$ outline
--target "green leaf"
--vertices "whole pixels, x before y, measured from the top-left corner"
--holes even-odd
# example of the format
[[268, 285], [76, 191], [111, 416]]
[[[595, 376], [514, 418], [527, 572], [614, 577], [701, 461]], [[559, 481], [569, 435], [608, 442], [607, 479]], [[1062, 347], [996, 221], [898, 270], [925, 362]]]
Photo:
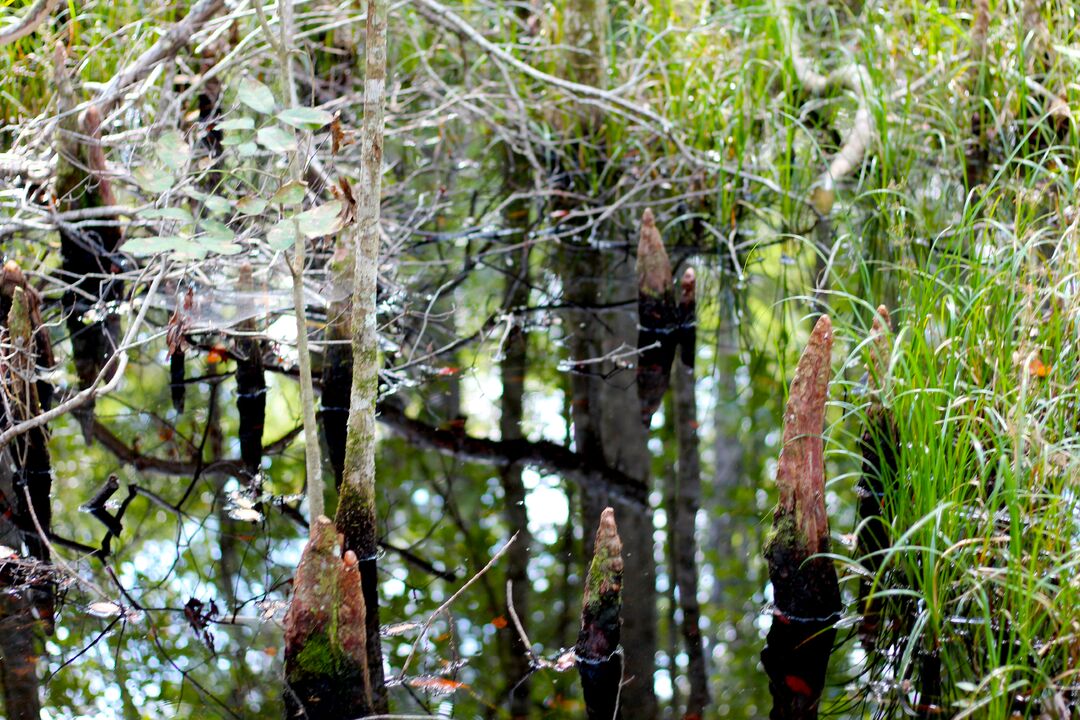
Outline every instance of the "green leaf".
[[176, 252], [198, 258], [204, 257], [207, 252], [190, 238], [177, 236], [156, 236], [158, 237], [136, 238], [127, 240], [122, 247], [123, 251], [139, 256], [148, 256], [168, 252]]
[[292, 246], [295, 242], [296, 235], [295, 232], [295, 217], [291, 217], [280, 221], [270, 228], [267, 235], [267, 241], [271, 248], [275, 250], [284, 250]]
[[249, 195], [238, 201], [237, 206], [238, 210], [244, 215], [256, 215], [261, 213], [268, 205], [267, 201], [257, 196]]
[[205, 236], [197, 239], [198, 243], [206, 253], [214, 253], [228, 256], [235, 255], [243, 251], [243, 247], [237, 243]]
[[207, 195], [201, 199], [204, 205], [209, 212], [215, 215], [221, 215], [230, 211], [233, 205], [232, 202], [225, 198], [217, 195]]
[[342, 226], [340, 215], [342, 207], [342, 203], [338, 201], [332, 201], [325, 204], [299, 214], [296, 218], [299, 224], [300, 231], [308, 240], [336, 233]]
[[167, 191], [173, 187], [174, 179], [172, 174], [164, 171], [163, 168], [144, 165], [134, 170], [133, 175], [135, 182], [145, 191], [152, 194], [161, 194]]
[[224, 131], [254, 130], [255, 124], [254, 119], [249, 117], [240, 117], [226, 120], [217, 124], [217, 128]]
[[244, 131], [227, 132], [222, 140], [222, 145], [226, 147], [233, 146], [237, 146], [251, 141], [252, 136], [250, 132]]
[[318, 129], [330, 123], [333, 119], [333, 114], [316, 108], [294, 107], [279, 112], [276, 117], [283, 123], [301, 129]]
[[251, 78], [245, 78], [240, 84], [238, 95], [239, 101], [253, 110], [263, 114], [272, 114], [275, 108], [275, 100], [273, 94], [267, 86]]
[[154, 147], [156, 156], [165, 167], [174, 171], [178, 170], [185, 166], [190, 153], [190, 149], [180, 132], [173, 130], [162, 134], [155, 143]]
[[141, 218], [150, 220], [155, 219], [173, 220], [188, 223], [193, 222], [192, 214], [186, 208], [176, 207], [166, 207], [164, 208], [156, 208], [143, 211], [139, 215]]
[[281, 154], [297, 150], [297, 143], [294, 135], [290, 132], [274, 126], [259, 129], [256, 134], [256, 138], [258, 142], [269, 150], [273, 152]]
[[305, 196], [306, 188], [306, 184], [301, 182], [292, 182], [284, 185], [271, 197], [271, 203], [282, 205], [296, 205], [302, 203]]
[[201, 243], [206, 244], [202, 241], [210, 241], [222, 243], [227, 243], [232, 242], [235, 238], [235, 234], [228, 226], [221, 222], [214, 220], [206, 220], [201, 223], [201, 227], [204, 233], [199, 239]]
[[258, 152], [258, 146], [253, 142], [244, 142], [237, 146], [237, 152], [239, 156], [245, 158], [255, 156]]

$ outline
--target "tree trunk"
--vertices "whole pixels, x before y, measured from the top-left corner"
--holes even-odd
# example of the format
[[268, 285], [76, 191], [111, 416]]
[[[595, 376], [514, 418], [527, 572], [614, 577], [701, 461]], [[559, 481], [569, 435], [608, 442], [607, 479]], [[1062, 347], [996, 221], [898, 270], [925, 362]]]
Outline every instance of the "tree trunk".
[[677, 484], [671, 534], [674, 582], [678, 589], [679, 605], [682, 612], [682, 632], [688, 656], [688, 676], [690, 687], [684, 719], [689, 720], [702, 718], [709, 701], [707, 668], [700, 625], [701, 609], [697, 598], [698, 578], [696, 532], [696, 519], [701, 502], [701, 473], [699, 447], [695, 373], [694, 368], [696, 307], [693, 269], [688, 268], [683, 275], [679, 312], [681, 352], [674, 369], [674, 421], [678, 445]]
[[[253, 319], [240, 324], [240, 329], [246, 333], [238, 337], [236, 347], [236, 401], [239, 424], [238, 433], [242, 459], [252, 488], [257, 491], [256, 485], [263, 453], [262, 441], [265, 422], [267, 388], [263, 362], [263, 345], [261, 340], [253, 335], [258, 327]], [[238, 283], [239, 290], [251, 292], [255, 289], [251, 266], [246, 264], [240, 268]]]
[[367, 667], [374, 711], [385, 713], [388, 706], [379, 631], [377, 558], [378, 542], [375, 483], [376, 405], [378, 386], [378, 342], [376, 322], [376, 301], [380, 240], [380, 206], [383, 148], [387, 5], [385, 0], [368, 0], [366, 63], [361, 169], [356, 219], [355, 264], [352, 301], [352, 335], [353, 367], [346, 449], [336, 522], [344, 537], [343, 551], [352, 551], [359, 560], [367, 624]]
[[[3, 692], [6, 717], [16, 720], [37, 720], [41, 710], [37, 660], [41, 654], [39, 632], [52, 628], [54, 585], [50, 580], [27, 578], [27, 572], [0, 564], [0, 686]], [[36, 367], [40, 358], [51, 357], [48, 336], [41, 328], [40, 299], [26, 281], [18, 265], [9, 260], [4, 266], [0, 288], [0, 319], [4, 327], [5, 358], [0, 371], [5, 396], [3, 406], [9, 410], [0, 414], [0, 428], [29, 420], [40, 412]], [[19, 551], [25, 545], [29, 556], [46, 564], [49, 560], [49, 552], [36, 526], [47, 532], [50, 526], [51, 467], [47, 444], [47, 430], [42, 426], [19, 436], [0, 453], [0, 496], [6, 506], [0, 516], [0, 542]], [[47, 572], [29, 573], [47, 577]]]
[[[503, 491], [504, 519], [510, 532], [518, 532], [518, 538], [508, 551], [506, 577], [512, 584], [512, 602], [517, 616], [526, 624], [529, 618], [528, 569], [532, 539], [529, 531], [521, 464], [512, 464], [503, 468], [501, 475]], [[503, 440], [523, 437], [521, 429], [528, 352], [527, 336], [519, 318], [506, 336], [502, 350], [503, 357], [500, 368], [502, 387], [500, 434]], [[511, 624], [506, 628], [510, 713], [512, 718], [527, 718], [531, 710], [529, 676], [532, 670], [527, 648]], [[529, 250], [526, 243], [521, 250], [514, 251], [507, 273], [506, 301], [504, 305], [515, 318], [517, 310], [528, 304]], [[529, 205], [527, 201], [510, 204], [507, 211], [509, 225], [528, 231]]]
[[39, 720], [41, 712], [39, 681], [37, 673], [37, 659], [41, 653], [36, 635], [40, 624], [33, 616], [32, 603], [20, 592], [11, 593], [6, 590], [0, 594], [0, 679], [4, 700], [4, 716], [10, 720]]
[[[109, 306], [122, 298], [122, 284], [110, 277], [123, 265], [117, 250], [122, 237], [115, 217], [102, 217], [98, 223], [85, 224], [79, 228], [64, 224], [60, 229], [63, 274], [73, 286], [61, 297], [80, 388], [87, 389], [108, 368], [119, 336], [120, 318]], [[66, 53], [59, 47], [53, 60], [61, 120], [58, 124], [56, 144], [58, 158], [55, 191], [62, 211], [112, 206], [115, 200], [108, 177], [104, 152], [100, 143], [100, 115], [97, 107], [91, 105], [82, 115], [71, 111], [78, 103], [77, 91], [66, 68]], [[89, 444], [93, 436], [94, 399], [74, 411], [82, 426], [84, 437]], [[88, 320], [87, 313], [95, 309], [104, 310], [105, 320]]]

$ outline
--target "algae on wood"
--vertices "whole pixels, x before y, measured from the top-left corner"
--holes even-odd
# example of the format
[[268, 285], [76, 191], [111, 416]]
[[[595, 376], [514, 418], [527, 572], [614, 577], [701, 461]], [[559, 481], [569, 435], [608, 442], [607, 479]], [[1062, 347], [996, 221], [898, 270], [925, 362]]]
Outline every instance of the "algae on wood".
[[613, 509], [609, 507], [602, 512], [594, 543], [594, 553], [587, 576], [583, 600], [582, 625], [575, 651], [589, 720], [616, 720], [621, 717], [619, 701], [622, 672], [622, 658], [619, 647], [621, 618], [623, 571], [622, 542], [619, 536]]

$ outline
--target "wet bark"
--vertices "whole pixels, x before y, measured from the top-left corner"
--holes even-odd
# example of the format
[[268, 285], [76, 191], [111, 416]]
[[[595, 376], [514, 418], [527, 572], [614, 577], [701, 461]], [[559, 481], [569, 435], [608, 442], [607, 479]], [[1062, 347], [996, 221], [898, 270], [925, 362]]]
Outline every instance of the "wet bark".
[[829, 529], [825, 503], [825, 485], [822, 435], [828, 389], [833, 334], [829, 316], [822, 316], [816, 325], [796, 369], [784, 418], [783, 444], [777, 468], [778, 504], [774, 515], [773, 532], [765, 551], [774, 595], [773, 621], [762, 656], [773, 698], [772, 720], [816, 720], [841, 604], [837, 575], [831, 560], [818, 555], [829, 550]]
[[[81, 389], [89, 388], [104, 370], [107, 380], [120, 331], [120, 319], [113, 306], [122, 298], [122, 284], [112, 277], [120, 268], [122, 260], [117, 250], [122, 238], [116, 217], [111, 216], [78, 225], [62, 224], [59, 228], [62, 258], [62, 274], [72, 284], [62, 297], [66, 326], [69, 333], [75, 367]], [[66, 56], [62, 48], [58, 48], [54, 59], [60, 116], [56, 140], [57, 158], [55, 193], [62, 211], [113, 206], [115, 201], [100, 140], [101, 117], [96, 106], [89, 107], [81, 115], [70, 111], [78, 104], [77, 91], [66, 67]], [[93, 437], [94, 399], [74, 411], [82, 426], [85, 439], [89, 443]]]
[[[589, 458], [600, 458], [615, 471], [642, 484], [648, 483], [650, 458], [647, 447], [647, 432], [642, 422], [633, 369], [625, 362], [607, 360], [601, 363], [571, 364], [572, 412], [576, 452]], [[568, 314], [570, 352], [573, 360], [591, 360], [632, 347], [637, 328], [636, 315], [632, 308], [635, 284], [631, 259], [611, 257], [585, 247], [577, 246], [564, 252], [563, 276], [567, 299], [576, 309]], [[624, 702], [641, 718], [655, 718], [657, 708], [653, 685], [657, 639], [657, 621], [652, 512], [648, 507], [624, 506], [623, 524], [625, 575], [637, 590], [625, 599], [623, 634], [627, 651], [625, 659], [627, 684], [623, 689]], [[614, 497], [597, 472], [587, 476], [582, 486], [582, 525], [589, 528], [598, 525], [603, 509], [613, 503]], [[616, 306], [615, 312], [596, 312], [597, 305]], [[592, 557], [592, 543], [586, 540], [586, 557]]]
[[[265, 422], [267, 388], [263, 359], [263, 341], [255, 335], [257, 327], [253, 319], [240, 324], [241, 335], [236, 339], [236, 401], [239, 426], [238, 435], [242, 460], [251, 485], [255, 487], [261, 466], [263, 450], [262, 441]], [[237, 287], [242, 291], [254, 291], [254, 282], [250, 265], [244, 265], [240, 270]]]
[[605, 508], [601, 514], [594, 543], [594, 554], [588, 571], [583, 600], [581, 631], [575, 648], [578, 670], [581, 678], [587, 716], [591, 720], [617, 720], [621, 719], [620, 685], [622, 674], [622, 656], [619, 651], [620, 635], [620, 617], [624, 564], [622, 554], [622, 545], [612, 508]]
[[37, 659], [41, 652], [37, 635], [41, 624], [34, 617], [32, 604], [23, 593], [6, 590], [0, 594], [0, 687], [3, 691], [4, 707], [4, 716], [10, 720], [39, 720], [41, 711], [40, 684], [37, 672]]
[[701, 503], [701, 474], [694, 363], [696, 310], [694, 270], [688, 267], [682, 278], [680, 303], [678, 311], [681, 352], [674, 369], [673, 403], [675, 412], [674, 422], [678, 448], [675, 500], [671, 535], [674, 583], [678, 590], [679, 606], [682, 612], [681, 632], [688, 657], [688, 678], [690, 686], [684, 720], [701, 719], [709, 702], [708, 675], [700, 624], [701, 610], [698, 600], [698, 569], [697, 565], [696, 520]]
[[[41, 654], [41, 631], [52, 632], [55, 585], [47, 574], [0, 562], [0, 688], [3, 692], [5, 716], [14, 720], [37, 720], [41, 709], [37, 659]], [[0, 428], [30, 419], [41, 411], [38, 395], [37, 365], [42, 358], [52, 358], [47, 334], [41, 326], [40, 299], [27, 283], [18, 265], [10, 261], [4, 265], [0, 291], [0, 306], [5, 354], [2, 366], [4, 400]], [[30, 557], [45, 563], [49, 562], [49, 552], [34, 523], [34, 515], [44, 532], [50, 528], [51, 470], [47, 444], [47, 431], [43, 426], [22, 434], [0, 453], [0, 497], [4, 512], [0, 514], [0, 543], [20, 551], [24, 545]]]
[[320, 418], [328, 456], [334, 475], [336, 488], [340, 491], [344, 469], [349, 409], [349, 400], [352, 377], [351, 318], [351, 298], [354, 261], [347, 234], [342, 232], [337, 239], [330, 267], [333, 291], [333, 299], [328, 308], [328, 319], [321, 377], [321, 403]]
[[[625, 657], [626, 684], [621, 692], [625, 706], [635, 708], [635, 718], [654, 718], [658, 711], [653, 684], [658, 636], [655, 584], [654, 529], [652, 511], [647, 507], [628, 507], [623, 514], [622, 529], [626, 580], [636, 589], [624, 599], [622, 632], [627, 650]], [[601, 425], [604, 459], [610, 466], [647, 484], [649, 479], [651, 458], [647, 445], [648, 435], [640, 420], [640, 403], [631, 370], [610, 362], [605, 368], [606, 377], [593, 379], [600, 383]], [[607, 354], [631, 345], [638, 323], [633, 309], [624, 310], [604, 319], [609, 331], [602, 334], [601, 352]], [[608, 302], [631, 297], [634, 277], [631, 261], [627, 258], [614, 264], [606, 274], [607, 281], [603, 297]], [[598, 516], [587, 517], [587, 528], [600, 521]]]

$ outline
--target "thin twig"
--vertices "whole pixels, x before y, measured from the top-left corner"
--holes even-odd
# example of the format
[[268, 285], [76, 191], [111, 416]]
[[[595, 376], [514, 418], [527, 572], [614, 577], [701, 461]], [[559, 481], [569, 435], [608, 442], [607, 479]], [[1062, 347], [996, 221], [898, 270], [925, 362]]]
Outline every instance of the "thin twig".
[[475, 574], [429, 616], [423, 626], [402, 666], [396, 682], [403, 681], [409, 666], [420, 644], [437, 617], [447, 610], [467, 589], [484, 575], [508, 550], [518, 537], [517, 532], [496, 552], [485, 566]]

